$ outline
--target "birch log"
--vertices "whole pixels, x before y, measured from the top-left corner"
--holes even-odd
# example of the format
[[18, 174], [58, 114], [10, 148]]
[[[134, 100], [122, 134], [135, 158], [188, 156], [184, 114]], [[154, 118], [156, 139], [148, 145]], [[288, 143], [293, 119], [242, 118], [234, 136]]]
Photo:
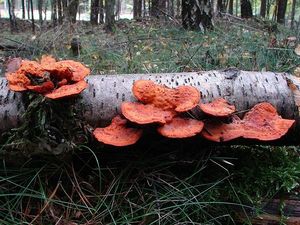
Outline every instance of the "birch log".
[[[83, 92], [81, 100], [77, 103], [83, 113], [85, 119], [93, 126], [106, 123], [112, 119], [116, 114], [120, 113], [120, 106], [123, 101], [136, 101], [131, 91], [134, 81], [142, 79], [152, 80], [157, 83], [166, 85], [169, 87], [175, 87], [181, 85], [191, 85], [199, 89], [202, 95], [202, 101], [206, 102], [219, 97], [223, 97], [236, 106], [239, 111], [246, 110], [260, 102], [266, 101], [274, 105], [282, 117], [297, 120], [297, 127], [299, 127], [300, 83], [300, 79], [289, 74], [268, 72], [253, 72], [241, 71], [234, 69], [230, 69], [222, 71], [194, 72], [186, 73], [146, 74], [104, 75], [98, 75], [90, 76], [87, 80], [89, 84], [88, 89]], [[8, 88], [8, 84], [5, 78], [0, 78], [0, 121], [0, 132], [16, 126], [21, 122], [21, 116], [24, 111], [24, 107], [21, 97], [21, 93], [12, 92]]]

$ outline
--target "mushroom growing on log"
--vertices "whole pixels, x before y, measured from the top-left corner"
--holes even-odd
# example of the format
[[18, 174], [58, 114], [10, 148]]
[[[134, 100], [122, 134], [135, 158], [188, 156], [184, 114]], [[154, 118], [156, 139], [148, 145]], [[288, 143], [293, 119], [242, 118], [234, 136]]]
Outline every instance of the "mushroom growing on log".
[[[286, 119], [296, 119], [296, 128], [299, 128], [300, 84], [299, 78], [283, 73], [262, 72], [230, 71], [225, 72], [221, 71], [195, 72], [187, 73], [152, 74], [116, 75], [99, 75], [91, 76], [86, 79], [90, 86], [83, 92], [77, 107], [83, 111], [84, 119], [94, 126], [100, 121], [100, 125], [106, 124], [115, 116], [121, 113], [120, 109], [122, 102], [132, 102], [136, 101], [131, 89], [134, 82], [138, 80], [150, 80], [156, 83], [166, 85], [169, 87], [177, 87], [183, 85], [189, 85], [195, 87], [201, 93], [203, 102], [206, 103], [218, 98], [223, 98], [236, 107], [237, 112], [248, 110], [258, 103], [263, 102], [269, 102], [276, 108], [280, 116]], [[8, 89], [8, 83], [4, 78], [0, 78], [0, 83], [1, 87], [0, 92], [0, 118], [2, 122], [0, 128], [3, 131], [16, 126], [21, 119], [21, 115], [24, 111], [24, 107], [20, 93], [13, 92]], [[298, 132], [290, 132], [296, 135]]]

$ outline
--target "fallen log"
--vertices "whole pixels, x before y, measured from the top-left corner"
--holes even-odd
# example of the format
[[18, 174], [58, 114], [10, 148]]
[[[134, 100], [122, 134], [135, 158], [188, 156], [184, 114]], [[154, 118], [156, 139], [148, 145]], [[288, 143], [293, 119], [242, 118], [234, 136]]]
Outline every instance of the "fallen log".
[[[127, 101], [136, 101], [132, 93], [132, 86], [134, 81], [139, 80], [151, 80], [159, 84], [163, 84], [172, 87], [176, 87], [180, 85], [190, 85], [196, 87], [201, 93], [203, 102], [207, 102], [213, 99], [221, 97], [225, 98], [230, 103], [236, 106], [237, 111], [242, 112], [249, 109], [259, 102], [268, 102], [274, 105], [283, 118], [294, 119], [298, 122], [295, 128], [299, 128], [300, 79], [289, 74], [284, 73], [239, 71], [235, 69], [230, 69], [222, 71], [194, 72], [188, 73], [145, 74], [103, 75], [88, 76], [89, 87], [81, 95], [81, 99], [76, 103], [78, 108], [83, 112], [84, 119], [93, 126], [106, 124], [116, 115], [120, 113], [120, 107], [122, 102]], [[21, 116], [24, 111], [24, 104], [21, 97], [22, 93], [13, 92], [8, 89], [8, 83], [5, 78], [0, 78], [0, 121], [0, 131], [4, 131], [14, 127], [21, 123], [22, 118]]]

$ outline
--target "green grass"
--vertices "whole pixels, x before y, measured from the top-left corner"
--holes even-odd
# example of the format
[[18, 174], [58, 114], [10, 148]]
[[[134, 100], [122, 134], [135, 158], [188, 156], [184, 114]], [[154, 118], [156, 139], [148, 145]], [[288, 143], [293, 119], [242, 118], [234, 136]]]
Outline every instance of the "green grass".
[[[299, 147], [241, 146], [207, 147], [197, 140], [187, 140], [167, 141], [159, 138], [150, 143], [143, 140], [133, 148], [117, 149], [100, 146], [92, 142], [88, 146], [76, 143], [73, 145], [74, 155], [35, 157], [31, 159], [18, 158], [18, 154], [8, 154], [0, 164], [0, 224], [67, 224], [72, 222], [82, 224], [234, 224], [235, 214], [239, 212], [244, 215], [248, 224], [251, 218], [245, 213], [260, 211], [260, 203], [265, 200], [279, 197], [283, 194], [297, 195], [299, 187], [300, 169]], [[234, 67], [245, 70], [264, 70], [284, 72], [291, 72], [300, 63], [299, 57], [294, 54], [294, 46], [283, 45], [286, 38], [297, 34], [280, 27], [280, 31], [276, 35], [277, 45], [269, 47], [270, 35], [265, 30], [256, 28], [230, 24], [219, 21], [213, 31], [205, 33], [185, 31], [171, 24], [162, 24], [145, 21], [137, 23], [124, 20], [118, 23], [115, 35], [105, 34], [101, 27], [81, 26], [71, 28], [63, 26], [38, 33], [33, 37], [29, 32], [18, 35], [4, 33], [3, 37], [16, 40], [31, 48], [32, 52], [10, 52], [27, 58], [38, 59], [41, 55], [49, 53], [60, 59], [73, 58], [90, 66], [93, 74], [132, 73], [173, 72], [219, 69]], [[33, 107], [30, 116], [35, 118], [34, 123], [36, 128], [29, 135], [37, 136], [42, 133], [46, 145], [48, 140], [42, 123], [61, 123], [62, 117], [75, 118], [71, 109], [51, 118], [54, 108], [39, 104], [44, 100], [37, 99], [37, 107]], [[73, 57], [69, 45], [72, 37], [79, 35], [82, 45], [82, 51], [78, 57]], [[18, 139], [25, 131], [19, 129], [14, 134]], [[65, 132], [62, 138], [67, 139], [75, 135]]]
[[73, 158], [49, 158], [27, 161], [19, 168], [1, 163], [0, 176], [0, 198], [1, 208], [0, 212], [1, 224], [28, 224], [33, 221], [37, 224], [54, 224], [59, 220], [66, 222], [102, 224], [230, 224], [234, 224], [235, 212], [259, 211], [259, 203], [263, 200], [267, 200], [298, 187], [300, 169], [299, 148], [267, 147], [256, 146], [252, 148], [235, 146], [231, 148], [224, 148], [218, 147], [214, 149], [194, 147], [187, 141], [179, 141], [175, 144], [169, 142], [161, 143], [154, 143], [151, 147], [141, 150], [141, 146], [128, 150], [100, 149], [94, 153], [82, 148]]
[[[156, 22], [144, 21], [138, 23], [127, 20], [122, 20], [118, 23], [115, 35], [107, 34], [100, 27], [93, 27], [85, 25], [79, 25], [74, 27], [62, 26], [39, 33], [35, 35], [25, 34], [13, 36], [7, 32], [3, 36], [15, 39], [32, 47], [33, 51], [26, 56], [30, 58], [38, 58], [43, 54], [52, 54], [59, 58], [74, 58], [70, 49], [70, 44], [72, 37], [79, 37], [82, 47], [81, 53], [76, 59], [90, 66], [93, 74], [134, 73], [175, 72], [202, 70], [223, 69], [227, 67], [236, 67], [243, 70], [288, 72], [292, 72], [296, 66], [300, 64], [299, 58], [294, 52], [295, 45], [285, 44], [285, 39], [290, 36], [300, 37], [296, 31], [291, 31], [283, 27], [279, 27], [279, 32], [270, 34], [265, 27], [264, 23], [255, 26], [255, 21], [248, 24], [233, 24], [226, 21], [217, 21], [214, 31], [203, 33], [183, 30], [176, 24], [161, 24]], [[270, 47], [271, 39], [276, 38], [277, 43]]]

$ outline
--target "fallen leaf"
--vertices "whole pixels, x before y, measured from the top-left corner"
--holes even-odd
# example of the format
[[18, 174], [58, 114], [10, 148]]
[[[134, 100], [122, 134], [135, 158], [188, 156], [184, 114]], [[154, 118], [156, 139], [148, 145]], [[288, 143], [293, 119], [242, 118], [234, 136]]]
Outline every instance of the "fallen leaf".
[[294, 75], [300, 77], [300, 67], [297, 67], [294, 71]]

